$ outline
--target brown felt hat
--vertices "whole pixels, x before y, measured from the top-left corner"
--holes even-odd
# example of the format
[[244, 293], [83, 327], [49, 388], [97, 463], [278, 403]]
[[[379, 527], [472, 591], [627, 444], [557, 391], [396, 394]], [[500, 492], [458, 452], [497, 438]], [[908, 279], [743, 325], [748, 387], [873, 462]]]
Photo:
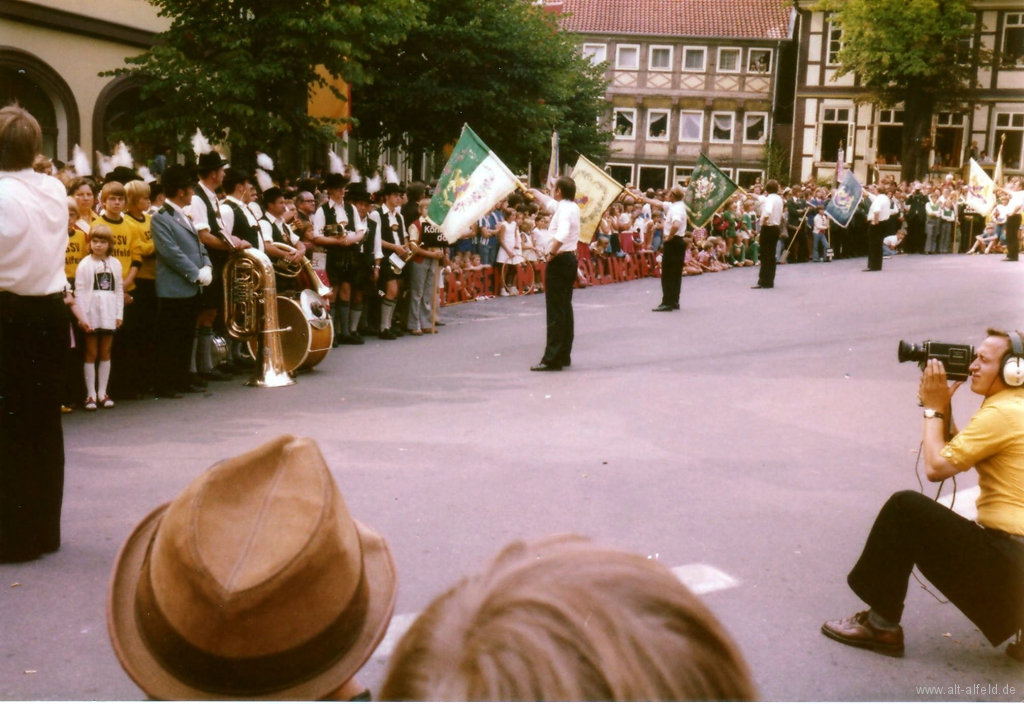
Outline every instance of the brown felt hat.
[[135, 528], [117, 557], [108, 597], [108, 626], [114, 650], [127, 673], [150, 697], [167, 700], [224, 698], [321, 699], [352, 678], [375, 650], [389, 625], [397, 594], [396, 570], [389, 548], [381, 536], [352, 518], [314, 440], [284, 435], [238, 457], [221, 462], [200, 475], [174, 501], [156, 509]]

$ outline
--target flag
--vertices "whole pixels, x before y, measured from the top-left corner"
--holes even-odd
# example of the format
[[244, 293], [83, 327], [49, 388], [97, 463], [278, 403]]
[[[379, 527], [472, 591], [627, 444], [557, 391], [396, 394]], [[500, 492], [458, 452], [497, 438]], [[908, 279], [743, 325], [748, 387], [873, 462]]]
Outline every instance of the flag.
[[559, 176], [559, 138], [557, 132], [553, 132], [551, 140], [551, 152], [548, 170], [547, 185], [549, 193], [554, 194], [555, 183]]
[[738, 186], [701, 152], [696, 166], [690, 178], [690, 185], [684, 198], [684, 202], [694, 227], [704, 227], [727, 200], [738, 190]]
[[844, 228], [848, 227], [863, 197], [863, 188], [852, 171], [847, 171], [845, 175], [825, 209], [825, 213], [838, 225]]
[[841, 142], [838, 152], [836, 166], [836, 175], [837, 183], [844, 181], [846, 169], [845, 166], [845, 158], [843, 143]]
[[491, 210], [493, 206], [515, 189], [519, 182], [509, 169], [496, 157], [469, 126], [465, 124], [461, 135], [441, 175], [428, 209], [428, 217], [431, 222], [440, 227], [446, 240], [452, 244], [469, 231], [470, 227]]
[[1005, 132], [1000, 143], [1000, 146], [996, 166], [994, 172], [993, 181], [996, 186], [1003, 187], [1005, 184], [1005, 178], [1003, 172], [1004, 165], [1003, 164], [1003, 146], [1005, 142]]
[[970, 169], [966, 199], [966, 204], [979, 215], [986, 219], [996, 204], [996, 199], [994, 193], [994, 182], [973, 158], [969, 161]]
[[623, 186], [583, 156], [581, 154], [573, 170], [572, 176], [576, 184], [576, 202], [580, 209], [581, 215], [579, 240], [585, 244], [590, 243], [600, 223], [602, 215], [623, 190]]

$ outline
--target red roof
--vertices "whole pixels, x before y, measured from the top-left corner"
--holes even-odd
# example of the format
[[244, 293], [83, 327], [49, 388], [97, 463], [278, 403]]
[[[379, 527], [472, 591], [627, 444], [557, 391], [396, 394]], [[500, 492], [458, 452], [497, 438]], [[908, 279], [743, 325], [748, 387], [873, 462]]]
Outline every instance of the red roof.
[[790, 8], [787, 0], [564, 0], [561, 7], [563, 28], [568, 31], [589, 34], [623, 34], [764, 39], [789, 39]]

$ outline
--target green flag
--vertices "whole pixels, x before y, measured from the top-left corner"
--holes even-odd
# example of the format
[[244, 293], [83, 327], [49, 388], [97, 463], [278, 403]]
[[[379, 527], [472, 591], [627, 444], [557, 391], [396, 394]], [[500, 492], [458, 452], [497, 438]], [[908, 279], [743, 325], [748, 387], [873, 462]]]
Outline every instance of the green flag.
[[694, 227], [703, 227], [732, 195], [740, 188], [709, 159], [702, 152], [692, 175], [684, 200], [688, 213]]

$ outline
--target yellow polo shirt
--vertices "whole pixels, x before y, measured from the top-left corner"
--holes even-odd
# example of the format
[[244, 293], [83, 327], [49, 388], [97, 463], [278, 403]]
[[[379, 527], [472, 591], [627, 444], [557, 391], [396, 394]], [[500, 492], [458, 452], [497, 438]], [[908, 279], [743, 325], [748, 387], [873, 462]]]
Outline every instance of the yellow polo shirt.
[[[141, 267], [142, 261], [141, 239], [137, 226], [137, 220], [134, 224], [125, 213], [118, 222], [108, 219], [105, 215], [92, 220], [91, 229], [100, 224], [106, 225], [112, 233], [115, 244], [110, 254], [122, 264], [122, 277], [127, 278], [130, 269], [133, 264]], [[134, 288], [134, 284], [131, 288], [125, 287], [126, 292]]]
[[1024, 388], [1014, 388], [1001, 391], [986, 399], [966, 427], [957, 434], [941, 451], [941, 455], [962, 472], [975, 467], [979, 475], [980, 494], [977, 500], [977, 521], [980, 525], [1001, 530], [1016, 535], [1024, 535]]
[[134, 226], [137, 232], [139, 247], [138, 251], [142, 258], [142, 265], [136, 277], [138, 279], [156, 280], [156, 264], [155, 245], [152, 239], [151, 230], [151, 216], [144, 213], [142, 221], [127, 212], [123, 215], [126, 222]]
[[78, 265], [85, 256], [89, 253], [87, 245], [87, 234], [76, 226], [75, 226], [69, 234], [68, 243], [65, 256], [65, 274], [69, 282], [73, 285], [76, 271]]

